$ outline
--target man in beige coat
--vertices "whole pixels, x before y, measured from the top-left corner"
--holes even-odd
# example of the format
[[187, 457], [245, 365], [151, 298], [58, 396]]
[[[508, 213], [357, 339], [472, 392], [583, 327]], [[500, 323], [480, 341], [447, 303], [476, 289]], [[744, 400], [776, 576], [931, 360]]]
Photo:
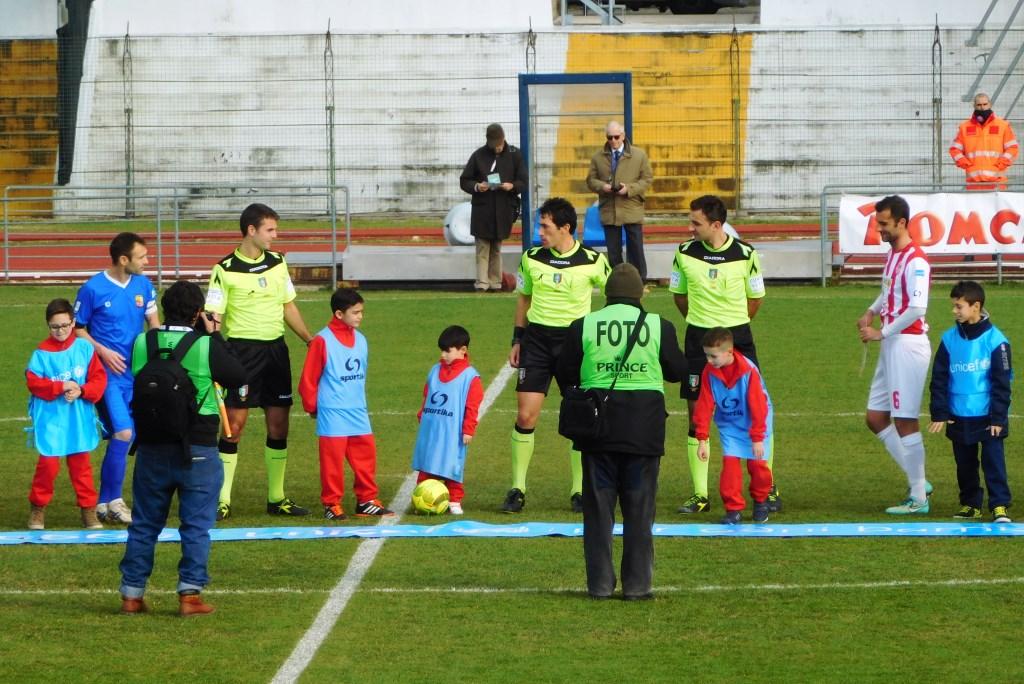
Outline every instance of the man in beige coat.
[[605, 233], [609, 262], [613, 266], [623, 262], [622, 254], [621, 233], [623, 227], [626, 232], [628, 261], [636, 267], [645, 281], [648, 274], [643, 247], [643, 228], [645, 195], [653, 180], [651, 165], [644, 151], [634, 146], [627, 140], [622, 125], [614, 120], [606, 125], [606, 145], [592, 157], [587, 178], [587, 186], [598, 195], [600, 217]]

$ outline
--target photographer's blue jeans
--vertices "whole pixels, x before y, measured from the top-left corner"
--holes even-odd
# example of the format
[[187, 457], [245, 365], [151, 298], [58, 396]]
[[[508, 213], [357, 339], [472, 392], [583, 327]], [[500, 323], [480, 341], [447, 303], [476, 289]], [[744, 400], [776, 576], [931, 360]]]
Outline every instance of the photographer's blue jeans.
[[216, 446], [190, 446], [191, 464], [187, 467], [182, 457], [180, 445], [139, 444], [133, 479], [132, 523], [129, 527], [125, 553], [120, 565], [122, 575], [121, 594], [128, 598], [141, 598], [152, 571], [157, 540], [166, 523], [174, 494], [178, 493], [181, 546], [177, 592], [201, 591], [209, 581], [207, 569], [211, 545], [209, 530], [214, 526], [219, 493], [223, 479], [223, 469]]

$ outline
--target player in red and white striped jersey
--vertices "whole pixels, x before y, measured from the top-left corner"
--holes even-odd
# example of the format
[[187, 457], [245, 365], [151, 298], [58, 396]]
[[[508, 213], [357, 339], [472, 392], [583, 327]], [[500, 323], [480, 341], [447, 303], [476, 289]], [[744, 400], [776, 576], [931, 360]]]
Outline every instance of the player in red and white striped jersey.
[[[886, 513], [899, 515], [928, 513], [930, 489], [925, 477], [925, 453], [918, 420], [931, 353], [925, 317], [929, 295], [930, 266], [924, 252], [913, 240], [908, 230], [909, 206], [901, 196], [888, 196], [875, 204], [875, 217], [881, 239], [889, 244], [891, 249], [884, 269], [881, 293], [857, 322], [861, 342], [881, 341], [881, 350], [869, 394], [866, 416], [866, 423], [908, 477], [909, 494], [900, 504], [887, 508]], [[880, 317], [881, 327], [875, 328], [873, 324], [876, 315]]]

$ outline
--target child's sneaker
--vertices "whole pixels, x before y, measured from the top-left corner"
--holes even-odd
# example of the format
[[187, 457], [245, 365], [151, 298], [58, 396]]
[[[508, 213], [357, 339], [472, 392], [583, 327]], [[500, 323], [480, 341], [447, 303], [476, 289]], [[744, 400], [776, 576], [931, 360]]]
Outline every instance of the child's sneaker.
[[449, 502], [448, 510], [450, 514], [460, 516], [464, 514], [463, 508], [460, 502]]
[[98, 520], [95, 507], [81, 507], [81, 519], [84, 528], [92, 530], [103, 529], [102, 523]]
[[764, 523], [768, 521], [770, 509], [770, 505], [767, 500], [763, 502], [754, 502], [753, 511], [753, 522], [758, 523]]
[[911, 498], [907, 498], [898, 505], [886, 508], [885, 512], [888, 514], [896, 515], [927, 514], [930, 510], [930, 506], [927, 499], [923, 502], [918, 502]]
[[677, 509], [677, 513], [687, 514], [691, 514], [707, 512], [710, 510], [710, 503], [707, 497], [701, 496], [695, 494], [685, 501], [683, 505]]
[[343, 520], [347, 519], [347, 515], [345, 514], [341, 505], [339, 504], [335, 504], [330, 506], [325, 506], [324, 511], [324, 518], [328, 520]]
[[982, 517], [982, 511], [979, 509], [969, 505], [963, 505], [953, 516], [954, 519], [977, 519]]
[[387, 516], [394, 515], [394, 512], [384, 507], [382, 503], [378, 498], [370, 501], [357, 504], [355, 516], [360, 517]]
[[28, 530], [45, 530], [45, 507], [32, 504], [27, 525]]
[[107, 509], [106, 521], [112, 523], [126, 525], [130, 525], [132, 521], [130, 510], [121, 497], [108, 502]]
[[720, 523], [726, 525], [734, 525], [739, 524], [742, 520], [742, 515], [741, 511], [727, 511], [725, 515], [721, 518]]
[[993, 508], [993, 523], [1008, 523], [1012, 522], [1011, 518], [1007, 514], [1007, 508], [1004, 506], [997, 506]]

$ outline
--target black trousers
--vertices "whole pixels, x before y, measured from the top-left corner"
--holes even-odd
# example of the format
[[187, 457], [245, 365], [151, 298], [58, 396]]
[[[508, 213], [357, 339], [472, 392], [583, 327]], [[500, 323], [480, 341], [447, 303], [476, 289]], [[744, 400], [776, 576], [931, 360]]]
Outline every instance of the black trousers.
[[621, 565], [622, 592], [624, 596], [643, 596], [651, 591], [654, 557], [652, 527], [655, 516], [655, 504], [661, 457], [619, 453], [584, 451], [582, 455], [583, 469], [583, 509], [584, 531], [583, 540], [588, 592], [591, 596], [606, 597], [611, 595], [617, 585], [612, 556], [613, 529], [617, 501], [621, 507], [623, 524], [623, 551]]
[[636, 223], [619, 226], [603, 225], [606, 240], [607, 252], [609, 263], [613, 267], [623, 262], [622, 251], [622, 228], [626, 233], [626, 245], [628, 262], [637, 268], [642, 280], [646, 281], [647, 275], [647, 268], [643, 244], [643, 224]]

